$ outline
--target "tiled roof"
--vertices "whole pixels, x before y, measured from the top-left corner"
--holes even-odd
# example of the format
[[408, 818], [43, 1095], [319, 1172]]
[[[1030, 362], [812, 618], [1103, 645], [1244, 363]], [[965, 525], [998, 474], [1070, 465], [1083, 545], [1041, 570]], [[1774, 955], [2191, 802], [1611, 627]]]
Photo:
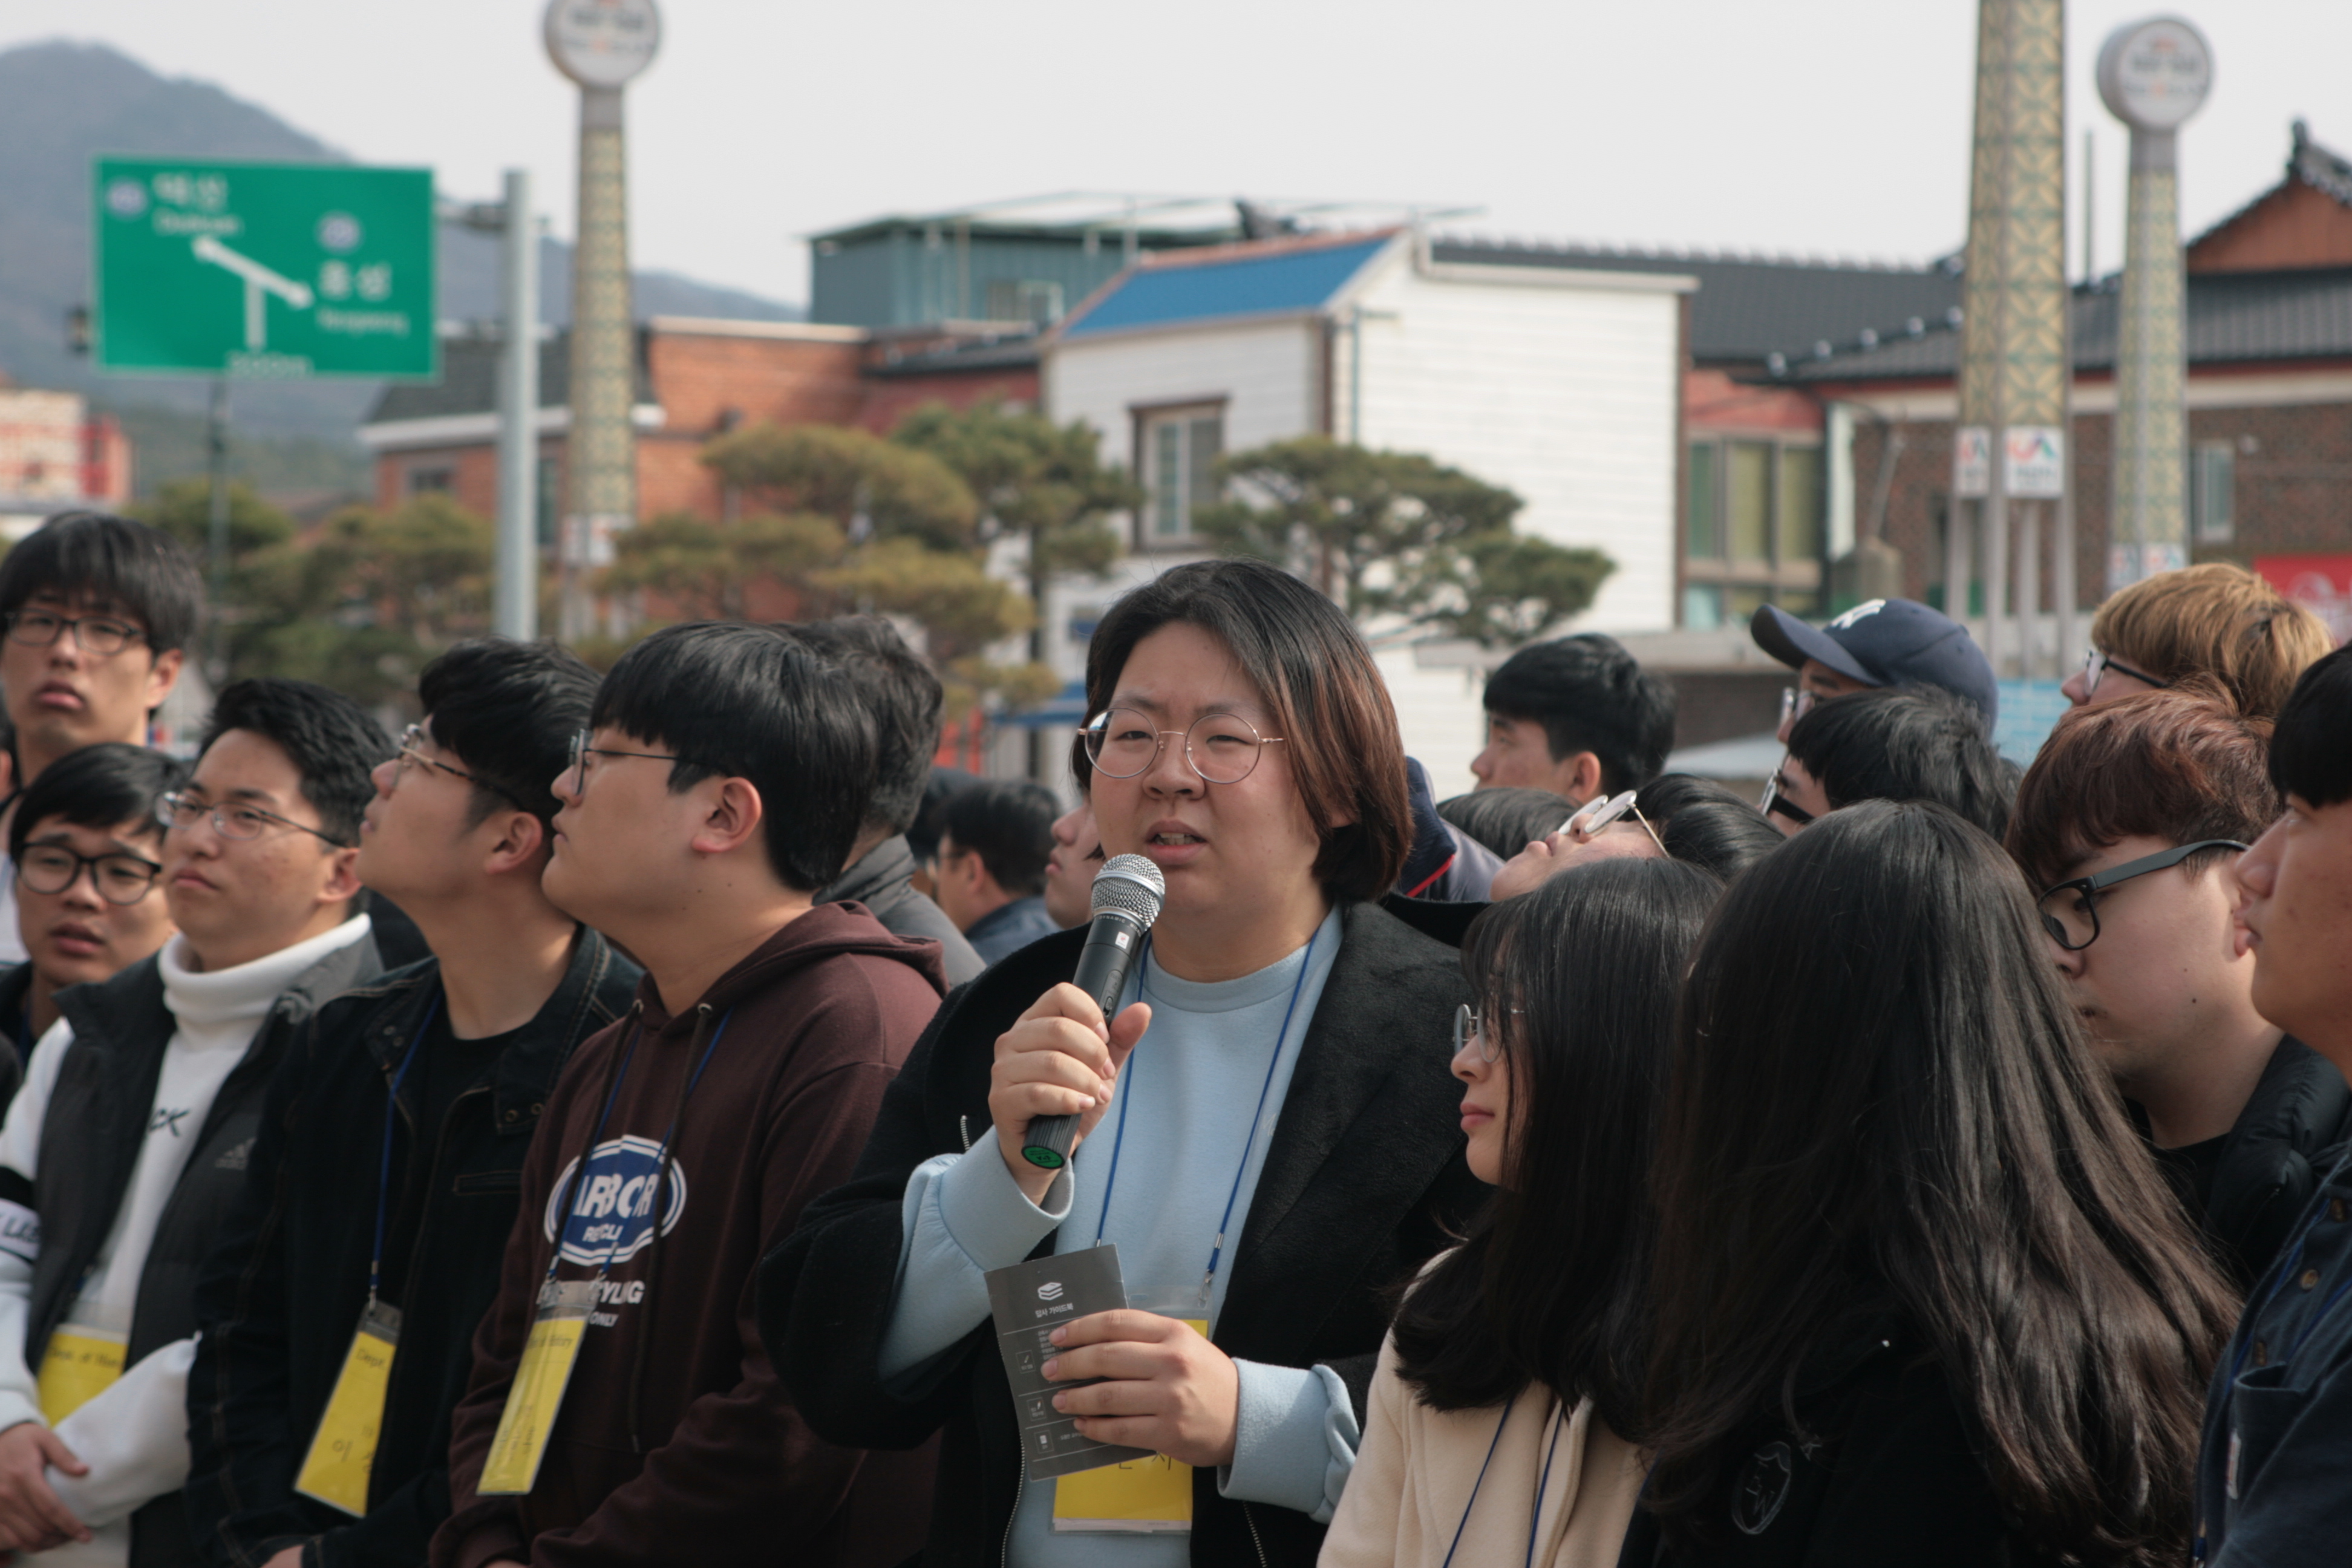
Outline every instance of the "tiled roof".
[[1025, 335], [996, 339], [984, 339], [892, 356], [866, 367], [863, 374], [873, 377], [890, 378], [1034, 367], [1041, 359], [1038, 338]]
[[[2188, 357], [2191, 364], [2352, 358], [2352, 268], [2194, 275], [2188, 277]], [[1797, 383], [1953, 377], [1957, 370], [1960, 333], [1948, 327], [1909, 339], [1789, 363], [1785, 378]], [[2112, 279], [2095, 289], [2076, 289], [2072, 300], [2073, 361], [2077, 372], [2114, 368], [2120, 295]]]
[[1957, 267], [1876, 266], [1854, 261], [1643, 251], [1441, 237], [1432, 242], [1432, 259], [1441, 262], [1686, 274], [1699, 279], [1700, 289], [1690, 298], [1692, 355], [1701, 366], [1761, 363], [1776, 351], [1792, 361], [1811, 353], [1817, 342], [1851, 346], [1865, 329], [1883, 340], [1908, 331], [1915, 318], [1922, 330], [1942, 324], [1960, 300], [1961, 279]]
[[1233, 318], [1304, 312], [1324, 306], [1394, 237], [1390, 233], [1336, 240], [1282, 240], [1244, 244], [1152, 259], [1121, 275], [1065, 321], [1057, 334], [1066, 341], [1136, 329]]
[[[367, 417], [368, 424], [488, 412], [497, 407], [499, 365], [504, 344], [495, 337], [460, 336], [443, 341], [441, 378], [434, 384], [395, 383], [388, 384]], [[562, 407], [569, 403], [569, 331], [562, 331], [539, 344], [539, 407]], [[635, 402], [645, 405], [655, 401], [642, 332], [637, 339]]]

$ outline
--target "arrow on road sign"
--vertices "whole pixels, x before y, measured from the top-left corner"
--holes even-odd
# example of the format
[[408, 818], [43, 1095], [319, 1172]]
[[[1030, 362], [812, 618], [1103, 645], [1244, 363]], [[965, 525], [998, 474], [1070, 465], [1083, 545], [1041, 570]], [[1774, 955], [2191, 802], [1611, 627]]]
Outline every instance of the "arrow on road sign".
[[308, 286], [286, 278], [259, 262], [230, 249], [210, 234], [195, 237], [192, 247], [196, 259], [221, 267], [239, 276], [245, 281], [246, 345], [248, 352], [260, 353], [266, 349], [266, 309], [265, 291], [277, 294], [296, 309], [309, 309], [314, 299]]

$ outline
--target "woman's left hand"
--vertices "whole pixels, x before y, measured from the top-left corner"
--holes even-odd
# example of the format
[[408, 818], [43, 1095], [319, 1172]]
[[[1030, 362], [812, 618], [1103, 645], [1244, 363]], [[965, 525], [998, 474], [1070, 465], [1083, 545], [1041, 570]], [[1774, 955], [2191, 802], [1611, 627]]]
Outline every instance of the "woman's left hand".
[[1235, 1450], [1239, 1375], [1233, 1361], [1184, 1321], [1131, 1309], [1093, 1314], [1053, 1331], [1052, 1340], [1061, 1352], [1042, 1369], [1052, 1381], [1110, 1380], [1055, 1394], [1055, 1408], [1076, 1416], [1078, 1431], [1096, 1441], [1157, 1451], [1196, 1468], [1232, 1464]]

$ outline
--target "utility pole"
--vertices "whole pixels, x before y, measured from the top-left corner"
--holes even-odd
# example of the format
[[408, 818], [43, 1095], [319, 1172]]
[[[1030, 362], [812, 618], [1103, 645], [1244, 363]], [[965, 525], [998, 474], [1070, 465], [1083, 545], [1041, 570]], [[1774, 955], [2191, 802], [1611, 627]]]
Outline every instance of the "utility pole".
[[228, 584], [231, 543], [228, 453], [230, 398], [227, 376], [215, 377], [211, 392], [207, 425], [209, 491], [208, 547], [208, 585], [213, 615], [208, 677], [216, 689], [226, 683], [228, 672]]
[[635, 351], [627, 236], [624, 87], [652, 62], [660, 42], [660, 19], [654, 0], [551, 0], [544, 21], [546, 45], [556, 68], [580, 86], [577, 210], [570, 358], [569, 491], [560, 538], [560, 636], [571, 642], [592, 630], [588, 574], [609, 559], [612, 535], [634, 523], [635, 510], [634, 433]]
[[2185, 269], [2179, 226], [2177, 129], [2200, 108], [2211, 82], [2210, 49], [2196, 28], [2179, 17], [2159, 17], [2118, 28], [2099, 52], [2097, 83], [2105, 105], [2130, 129], [2126, 248], [2118, 321], [2114, 474], [2107, 587], [2110, 592], [2189, 562], [2185, 504]]
[[504, 328], [499, 381], [499, 495], [494, 626], [499, 636], [527, 641], [538, 636], [538, 468], [536, 416], [539, 398], [538, 350], [538, 224], [532, 209], [529, 172], [509, 169], [504, 175], [501, 275]]

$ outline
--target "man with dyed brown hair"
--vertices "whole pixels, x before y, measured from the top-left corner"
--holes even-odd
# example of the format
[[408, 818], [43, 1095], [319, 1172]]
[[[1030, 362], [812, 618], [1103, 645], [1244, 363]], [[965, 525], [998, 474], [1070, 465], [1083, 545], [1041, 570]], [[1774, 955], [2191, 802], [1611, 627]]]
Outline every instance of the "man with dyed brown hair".
[[2151, 576], [2108, 597], [2094, 619], [2085, 667], [2064, 682], [2063, 691], [2076, 705], [2086, 706], [2170, 687], [2198, 673], [2215, 678], [2246, 715], [2275, 717], [2303, 670], [2333, 649], [2333, 640], [2320, 618], [2245, 568], [2223, 563], [2210, 563]]
[[2007, 844], [2041, 895], [2037, 910], [2055, 961], [2098, 1052], [2220, 1261], [2245, 1286], [2263, 1271], [2352, 1128], [2352, 1093], [2329, 1062], [2261, 1016], [2252, 1000], [2254, 964], [2238, 919], [2234, 863], [2278, 815], [2279, 799], [2266, 772], [2271, 721], [2243, 715], [2213, 680], [2200, 676], [2179, 687], [2076, 710], [2061, 721], [2021, 784]]

